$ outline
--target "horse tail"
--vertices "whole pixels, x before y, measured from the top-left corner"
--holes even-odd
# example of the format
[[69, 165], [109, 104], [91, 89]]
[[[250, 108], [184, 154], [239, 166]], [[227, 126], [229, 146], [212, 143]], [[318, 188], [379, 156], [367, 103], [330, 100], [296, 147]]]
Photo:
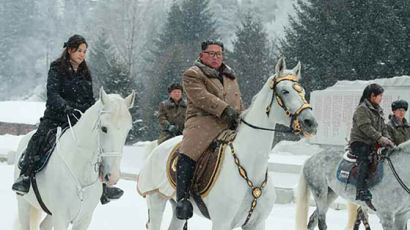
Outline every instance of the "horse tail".
[[348, 222], [346, 226], [345, 230], [352, 230], [354, 227], [357, 215], [358, 206], [352, 203], [348, 202], [347, 204], [348, 218]]
[[296, 230], [306, 230], [307, 228], [307, 218], [309, 206], [310, 192], [304, 175], [303, 170], [302, 170], [299, 181], [296, 197], [296, 217], [295, 215]]
[[[31, 206], [29, 215], [30, 225], [30, 229], [39, 229], [40, 224], [42, 216], [42, 212], [37, 209]], [[22, 230], [18, 217], [18, 215], [16, 219], [15, 218], [14, 230]]]

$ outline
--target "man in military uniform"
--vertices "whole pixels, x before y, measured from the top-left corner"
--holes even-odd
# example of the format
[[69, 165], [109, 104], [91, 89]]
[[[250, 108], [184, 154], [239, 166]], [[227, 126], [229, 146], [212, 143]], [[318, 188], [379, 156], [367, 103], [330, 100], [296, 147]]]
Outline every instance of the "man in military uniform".
[[391, 107], [392, 107], [393, 114], [389, 116], [389, 120], [387, 124], [387, 129], [390, 136], [395, 144], [398, 145], [410, 139], [410, 127], [406, 119], [405, 120], [405, 115], [408, 108], [408, 102], [404, 100], [397, 100], [392, 103]]
[[160, 103], [159, 108], [158, 120], [160, 127], [160, 134], [158, 140], [158, 145], [165, 141], [173, 137], [178, 135], [182, 135], [182, 130], [183, 132], [184, 127], [186, 108], [186, 103], [182, 97], [182, 93], [183, 89], [179, 83], [173, 83], [168, 87], [169, 99], [165, 100]]

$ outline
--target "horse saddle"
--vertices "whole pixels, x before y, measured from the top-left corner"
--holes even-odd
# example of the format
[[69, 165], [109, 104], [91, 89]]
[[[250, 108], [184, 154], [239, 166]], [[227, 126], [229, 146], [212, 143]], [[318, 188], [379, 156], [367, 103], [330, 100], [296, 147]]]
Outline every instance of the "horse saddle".
[[[336, 172], [336, 176], [339, 181], [346, 184], [356, 185], [357, 181], [358, 171], [358, 166], [356, 162], [357, 157], [348, 151], [346, 151], [343, 156], [342, 160], [340, 161]], [[370, 165], [369, 171], [366, 180], [367, 184], [369, 188], [372, 187], [381, 181], [383, 177], [384, 171], [383, 163], [377, 160], [376, 154], [374, 154], [373, 159]]]
[[[41, 171], [47, 164], [51, 155], [54, 150], [56, 146], [56, 140], [68, 129], [66, 128], [61, 132], [58, 131], [59, 127], [58, 128], [50, 129], [43, 141], [39, 141], [41, 142], [36, 144], [40, 145], [39, 150], [39, 151], [34, 158], [34, 171], [33, 171], [35, 174]], [[18, 164], [19, 169], [22, 170], [24, 166], [24, 165], [22, 160], [27, 151], [24, 151], [20, 157]]]
[[[207, 209], [202, 199], [208, 195], [217, 179], [220, 171], [225, 154], [227, 143], [231, 141], [235, 138], [235, 133], [231, 130], [226, 130], [221, 133], [201, 156], [198, 160], [196, 164], [190, 193], [194, 199], [203, 215], [209, 219], [209, 215]], [[169, 182], [174, 189], [176, 189], [176, 175], [178, 158], [180, 154], [179, 149], [182, 142], [179, 142], [173, 149], [168, 157], [167, 166], [167, 177]]]

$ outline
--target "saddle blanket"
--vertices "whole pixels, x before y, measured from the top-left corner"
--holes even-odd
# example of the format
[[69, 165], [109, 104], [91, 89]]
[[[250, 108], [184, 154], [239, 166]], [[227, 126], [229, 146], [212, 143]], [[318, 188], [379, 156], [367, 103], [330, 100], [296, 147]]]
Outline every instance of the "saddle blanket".
[[[343, 158], [342, 159], [338, 165], [337, 171], [336, 172], [336, 176], [338, 180], [342, 183], [347, 184], [356, 185], [357, 181], [358, 171], [358, 167], [356, 163], [357, 162], [352, 162]], [[383, 164], [382, 162], [374, 161], [374, 162], [370, 167], [369, 172], [367, 176], [366, 183], [367, 181], [368, 188], [372, 187], [379, 183], [382, 179], [384, 174], [384, 169]]]
[[[144, 197], [148, 194], [154, 192], [159, 192], [164, 197], [170, 199], [174, 197], [176, 185], [176, 164], [179, 154], [178, 150], [182, 140], [182, 135], [164, 142], [156, 148], [153, 151], [144, 167], [140, 172], [137, 179], [137, 190], [140, 195]], [[197, 163], [194, 175], [194, 180], [191, 192], [199, 193], [202, 198], [206, 197], [212, 188], [219, 175], [227, 145], [217, 145], [214, 152], [208, 149], [200, 158]], [[231, 132], [222, 132], [216, 140], [232, 140], [235, 135]]]

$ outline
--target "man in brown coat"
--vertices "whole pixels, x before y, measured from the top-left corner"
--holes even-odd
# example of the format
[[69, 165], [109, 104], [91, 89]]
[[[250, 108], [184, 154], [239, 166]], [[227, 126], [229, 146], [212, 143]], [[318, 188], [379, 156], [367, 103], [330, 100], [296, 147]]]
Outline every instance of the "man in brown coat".
[[183, 132], [184, 127], [186, 108], [186, 102], [182, 98], [182, 93], [183, 87], [178, 83], [173, 83], [168, 87], [169, 99], [165, 100], [160, 103], [159, 108], [158, 120], [160, 127], [160, 134], [158, 140], [158, 145], [165, 141], [173, 137], [178, 135], [182, 135], [182, 130]]
[[191, 184], [196, 162], [217, 136], [224, 130], [228, 128], [234, 130], [237, 128], [239, 120], [239, 112], [242, 111], [242, 101], [240, 92], [236, 77], [232, 69], [223, 63], [223, 55], [224, 47], [221, 42], [211, 41], [206, 41], [201, 44], [202, 51], [199, 55], [199, 59], [187, 70], [183, 74], [183, 85], [187, 98], [187, 107], [185, 127], [183, 134], [183, 138], [180, 150], [181, 154], [179, 157], [177, 165], [177, 201], [176, 214], [179, 219], [185, 220], [191, 218], [193, 213], [192, 206], [189, 200], [189, 189]]
[[408, 109], [408, 105], [407, 101], [403, 100], [397, 100], [392, 103], [392, 107], [393, 115], [389, 116], [390, 120], [387, 124], [387, 129], [393, 141], [396, 145], [398, 145], [410, 139], [410, 127], [405, 118], [404, 119], [407, 109]]

